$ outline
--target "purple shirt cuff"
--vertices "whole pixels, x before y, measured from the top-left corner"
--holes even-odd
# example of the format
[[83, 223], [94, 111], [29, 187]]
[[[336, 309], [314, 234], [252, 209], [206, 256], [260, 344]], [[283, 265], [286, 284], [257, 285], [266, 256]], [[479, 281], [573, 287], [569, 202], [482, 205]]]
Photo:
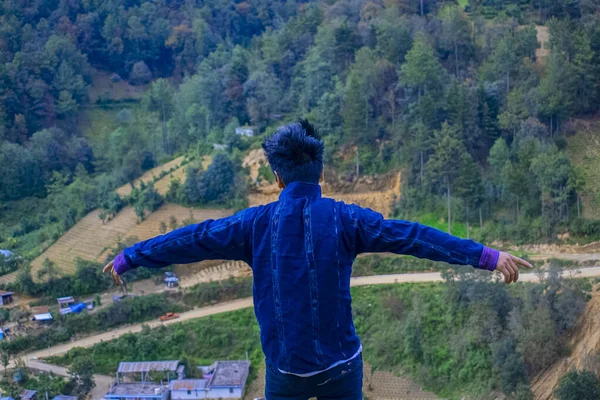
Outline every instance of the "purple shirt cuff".
[[494, 271], [496, 268], [500, 253], [498, 250], [493, 249], [484, 246], [484, 247], [479, 263], [479, 268], [491, 271]]
[[127, 263], [123, 252], [122, 252], [116, 256], [114, 260], [114, 269], [118, 275], [121, 275], [130, 270], [134, 268]]

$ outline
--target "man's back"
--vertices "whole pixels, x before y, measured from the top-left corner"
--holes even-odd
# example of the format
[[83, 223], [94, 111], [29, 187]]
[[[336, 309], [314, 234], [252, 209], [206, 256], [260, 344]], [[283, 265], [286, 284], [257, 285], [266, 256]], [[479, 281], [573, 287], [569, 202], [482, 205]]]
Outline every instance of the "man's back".
[[254, 290], [255, 312], [261, 328], [261, 339], [267, 359], [282, 371], [298, 374], [309, 374], [324, 370], [339, 362], [354, 357], [361, 348], [352, 323], [350, 288], [351, 266], [355, 256], [351, 235], [348, 207], [344, 204], [321, 196], [320, 185], [295, 182], [286, 188], [278, 201], [256, 209], [252, 231], [252, 267], [254, 275]]

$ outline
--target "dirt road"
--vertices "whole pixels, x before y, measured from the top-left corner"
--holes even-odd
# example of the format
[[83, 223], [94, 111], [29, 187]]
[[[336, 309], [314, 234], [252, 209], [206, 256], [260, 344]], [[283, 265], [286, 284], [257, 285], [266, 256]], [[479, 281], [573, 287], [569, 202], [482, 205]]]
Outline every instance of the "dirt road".
[[[141, 331], [143, 324], [153, 328], [163, 324], [167, 325], [226, 312], [252, 307], [252, 298], [246, 298], [195, 309], [181, 314], [180, 318], [164, 322], [157, 320], [149, 321], [144, 323], [134, 324], [113, 330], [90, 336], [64, 344], [54, 346], [47, 349], [30, 353], [25, 356], [27, 360], [63, 354], [75, 347], [90, 347], [99, 342], [115, 339], [127, 333], [133, 333]], [[403, 283], [432, 282], [439, 282], [443, 281], [440, 273], [416, 273], [410, 274], [377, 275], [373, 276], [355, 277], [351, 278], [351, 287], [358, 286]], [[590, 267], [577, 270], [567, 270], [564, 274], [579, 278], [600, 276], [600, 267]], [[520, 282], [533, 282], [539, 279], [534, 272], [520, 275]]]
[[[92, 400], [102, 399], [103, 397], [108, 391], [112, 382], [112, 378], [108, 376], [95, 374], [93, 377], [96, 385], [91, 391], [90, 395]], [[32, 369], [40, 371], [50, 372], [56, 375], [60, 376], [69, 377], [68, 371], [66, 368], [54, 365], [44, 363], [37, 361], [31, 360], [27, 360], [27, 366]]]

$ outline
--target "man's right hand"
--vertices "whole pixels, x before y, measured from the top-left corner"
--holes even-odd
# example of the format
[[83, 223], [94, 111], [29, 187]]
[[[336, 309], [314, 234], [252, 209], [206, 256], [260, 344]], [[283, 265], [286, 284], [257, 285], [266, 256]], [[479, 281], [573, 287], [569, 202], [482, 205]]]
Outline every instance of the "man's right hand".
[[533, 268], [533, 266], [528, 262], [524, 260], [505, 252], [500, 252], [497, 264], [495, 270], [499, 271], [504, 277], [504, 281], [508, 284], [513, 282], [517, 282], [519, 277], [519, 267]]
[[115, 271], [114, 264], [114, 260], [108, 263], [103, 269], [103, 273], [110, 273], [114, 282], [118, 285], [123, 286], [123, 282], [116, 270]]

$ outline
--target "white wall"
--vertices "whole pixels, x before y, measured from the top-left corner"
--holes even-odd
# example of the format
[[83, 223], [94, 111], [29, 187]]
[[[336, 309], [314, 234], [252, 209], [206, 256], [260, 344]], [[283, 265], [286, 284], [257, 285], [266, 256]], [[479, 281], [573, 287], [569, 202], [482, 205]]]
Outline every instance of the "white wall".
[[218, 389], [213, 388], [208, 391], [202, 390], [192, 390], [190, 395], [187, 392], [187, 390], [171, 390], [171, 400], [184, 400], [207, 399], [225, 399], [242, 398], [242, 390], [238, 388], [233, 390], [233, 394], [228, 388]]

